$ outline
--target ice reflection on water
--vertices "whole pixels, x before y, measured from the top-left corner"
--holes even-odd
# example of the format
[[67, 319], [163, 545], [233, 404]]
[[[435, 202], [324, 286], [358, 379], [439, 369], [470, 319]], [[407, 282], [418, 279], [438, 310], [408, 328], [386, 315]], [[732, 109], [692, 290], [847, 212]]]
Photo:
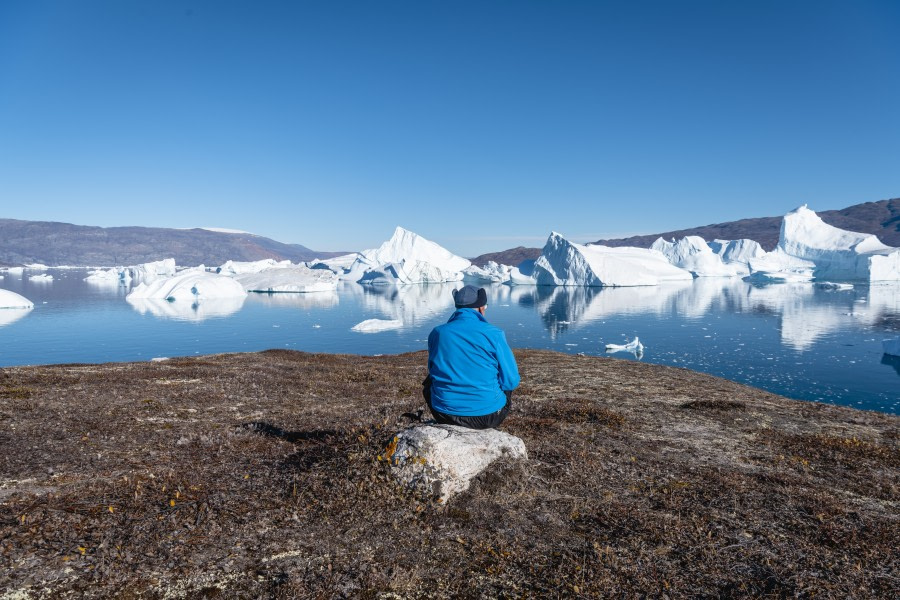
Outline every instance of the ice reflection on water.
[[[693, 368], [793, 397], [899, 412], [898, 359], [881, 355], [881, 338], [900, 336], [900, 284], [860, 286], [845, 290], [820, 289], [812, 284], [751, 285], [740, 280], [707, 278], [652, 287], [612, 288], [489, 286], [488, 319], [505, 330], [513, 347], [549, 348], [571, 353], [603, 356], [606, 343], [621, 344], [639, 336], [645, 346], [644, 361]], [[194, 304], [173, 302], [126, 302], [127, 287], [84, 282], [85, 271], [53, 271], [53, 282], [31, 282], [27, 275], [7, 274], [0, 286], [24, 295], [36, 303], [33, 311], [0, 311], [0, 365], [134, 360], [212, 352], [252, 351], [281, 346], [305, 351], [379, 354], [422, 350], [430, 328], [446, 320], [453, 309], [451, 291], [461, 284], [392, 287], [342, 284], [337, 291], [311, 294], [251, 294], [246, 298]], [[401, 329], [366, 335], [350, 331], [355, 324], [372, 318], [403, 321]]]

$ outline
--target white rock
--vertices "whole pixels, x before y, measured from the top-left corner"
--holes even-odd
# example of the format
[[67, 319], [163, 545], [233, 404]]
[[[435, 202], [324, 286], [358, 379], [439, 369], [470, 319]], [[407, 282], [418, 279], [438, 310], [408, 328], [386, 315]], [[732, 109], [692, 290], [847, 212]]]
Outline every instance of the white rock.
[[199, 302], [207, 299], [230, 298], [242, 298], [246, 296], [246, 292], [240, 283], [231, 278], [211, 273], [191, 271], [176, 276], [157, 280], [150, 283], [141, 283], [131, 291], [126, 298], [127, 300], [149, 299], [166, 300], [170, 302], [182, 301], [189, 304]]
[[468, 489], [471, 480], [497, 459], [503, 457], [527, 459], [527, 451], [522, 440], [507, 433], [493, 429], [474, 430], [456, 426], [434, 424], [408, 428], [395, 436], [382, 457], [390, 462], [393, 473], [406, 485], [446, 502], [455, 495]]
[[372, 333], [389, 330], [397, 329], [403, 327], [403, 321], [399, 320], [369, 319], [361, 322], [351, 328], [352, 331], [367, 333]]
[[304, 265], [293, 265], [289, 266], [268, 268], [257, 272], [252, 272], [234, 276], [247, 292], [276, 292], [307, 293], [335, 291], [339, 282], [337, 274], [328, 269], [312, 269]]
[[693, 274], [670, 263], [663, 254], [655, 250], [630, 247], [608, 247], [600, 245], [583, 245], [570, 242], [558, 233], [552, 232], [534, 266], [534, 279], [538, 285], [613, 286], [633, 286], [656, 285], [665, 281], [692, 280]]
[[26, 298], [14, 292], [0, 288], [0, 309], [29, 309], [33, 308], [33, 303]]
[[884, 354], [895, 356], [900, 356], [900, 337], [896, 338], [882, 340], [883, 350]]

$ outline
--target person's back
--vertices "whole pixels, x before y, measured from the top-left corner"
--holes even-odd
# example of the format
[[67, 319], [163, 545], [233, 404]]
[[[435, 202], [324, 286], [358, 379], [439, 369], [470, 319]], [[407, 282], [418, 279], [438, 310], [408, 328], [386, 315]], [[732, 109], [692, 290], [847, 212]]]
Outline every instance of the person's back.
[[515, 360], [502, 330], [488, 323], [484, 316], [486, 305], [486, 291], [466, 286], [453, 294], [457, 308], [448, 322], [435, 328], [428, 337], [429, 377], [424, 384], [423, 391], [430, 410], [438, 422], [476, 428], [496, 427], [508, 414], [511, 404], [511, 391], [519, 384], [519, 376]]

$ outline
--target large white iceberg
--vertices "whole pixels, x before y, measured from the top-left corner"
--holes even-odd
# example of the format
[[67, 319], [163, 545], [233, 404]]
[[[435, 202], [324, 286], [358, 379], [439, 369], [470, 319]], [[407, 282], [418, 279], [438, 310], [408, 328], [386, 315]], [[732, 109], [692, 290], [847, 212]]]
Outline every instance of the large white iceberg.
[[31, 301], [17, 293], [4, 289], [0, 289], [0, 309], [29, 309], [33, 308], [33, 304]]
[[274, 259], [264, 259], [264, 260], [248, 262], [234, 261], [230, 260], [216, 269], [217, 273], [231, 276], [258, 273], [267, 269], [289, 267], [293, 265], [290, 260], [277, 261]]
[[880, 242], [875, 235], [846, 231], [827, 224], [813, 211], [804, 205], [788, 213], [783, 219], [778, 249], [787, 255], [811, 261], [815, 264], [815, 278], [834, 281], [900, 281], [900, 249], [890, 247]]
[[452, 282], [463, 280], [463, 271], [471, 265], [470, 261], [454, 254], [437, 244], [401, 227], [397, 227], [392, 237], [378, 248], [359, 253], [353, 263], [344, 271], [343, 278], [363, 283], [382, 284], [409, 284]]
[[339, 283], [338, 275], [329, 269], [312, 269], [304, 265], [296, 265], [292, 266], [268, 268], [257, 272], [250, 272], [234, 276], [247, 292], [281, 292], [304, 293], [334, 291]]
[[196, 303], [210, 299], [245, 297], [246, 293], [242, 285], [233, 278], [206, 272], [190, 271], [173, 277], [157, 280], [150, 283], [141, 283], [130, 292], [126, 298], [128, 300], [150, 299]]
[[176, 266], [174, 258], [164, 259], [164, 260], [146, 263], [130, 267], [127, 272], [136, 284], [153, 282], [162, 278], [167, 278], [176, 275]]
[[628, 247], [610, 247], [599, 245], [581, 245], [569, 241], [556, 231], [549, 236], [540, 256], [535, 263], [533, 277], [538, 285], [579, 286], [648, 286], [667, 281], [692, 280], [693, 276], [690, 272], [672, 265], [662, 253], [651, 249]]
[[811, 261], [789, 255], [779, 248], [758, 258], [750, 258], [749, 263], [750, 274], [746, 279], [750, 281], [762, 283], [786, 283], [809, 282], [815, 277], [815, 263]]
[[476, 283], [504, 283], [510, 281], [512, 268], [506, 265], [499, 264], [494, 261], [488, 261], [483, 268], [472, 264], [463, 271], [463, 280], [467, 282]]
[[728, 277], [741, 276], [749, 274], [749, 269], [746, 261], [737, 259], [744, 253], [748, 253], [748, 249], [742, 247], [741, 240], [734, 242], [718, 240], [713, 244], [709, 244], [700, 236], [687, 236], [677, 241], [669, 242], [660, 237], [652, 244], [651, 249], [661, 252], [673, 265], [689, 271], [698, 277]]
[[111, 286], [126, 285], [130, 283], [132, 278], [128, 269], [120, 267], [106, 269], [98, 269], [90, 271], [83, 281], [98, 285], [107, 285]]

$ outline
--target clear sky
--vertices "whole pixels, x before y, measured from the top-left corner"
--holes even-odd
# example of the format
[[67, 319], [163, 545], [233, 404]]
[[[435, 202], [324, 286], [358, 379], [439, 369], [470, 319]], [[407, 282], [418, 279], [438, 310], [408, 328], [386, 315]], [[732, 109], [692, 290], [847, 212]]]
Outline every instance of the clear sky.
[[519, 245], [541, 246], [552, 229], [580, 242], [783, 213], [803, 203], [820, 211], [900, 196], [900, 1], [725, 1], [348, 1], [2, 0], [0, 4], [0, 217], [106, 226], [218, 227], [244, 230], [319, 250], [356, 250], [378, 246], [399, 224], [466, 257]]

